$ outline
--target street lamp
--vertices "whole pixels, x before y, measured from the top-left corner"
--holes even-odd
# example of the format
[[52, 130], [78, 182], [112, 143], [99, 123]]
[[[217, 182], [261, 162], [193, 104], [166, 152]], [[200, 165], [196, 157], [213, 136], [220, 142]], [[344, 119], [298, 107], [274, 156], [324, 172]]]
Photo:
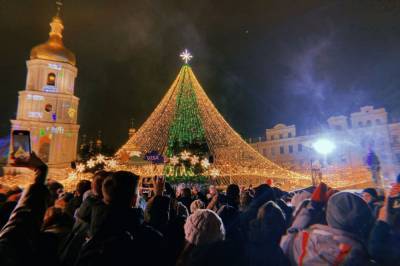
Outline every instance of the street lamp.
[[[326, 159], [327, 155], [334, 151], [336, 147], [336, 145], [331, 141], [327, 139], [319, 139], [313, 143], [312, 146], [315, 151], [320, 154], [324, 156], [324, 164], [326, 163]], [[317, 179], [318, 177], [320, 182], [322, 178], [321, 167], [319, 163], [314, 167], [313, 168], [312, 161], [311, 159], [311, 174], [312, 182], [313, 186], [316, 186], [318, 182], [317, 183]]]

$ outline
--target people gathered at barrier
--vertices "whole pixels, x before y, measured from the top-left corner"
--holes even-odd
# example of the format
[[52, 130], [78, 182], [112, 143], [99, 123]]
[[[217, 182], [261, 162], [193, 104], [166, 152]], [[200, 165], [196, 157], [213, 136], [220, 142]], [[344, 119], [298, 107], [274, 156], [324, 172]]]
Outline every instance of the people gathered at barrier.
[[181, 184], [174, 186], [165, 181], [165, 177], [154, 177], [154, 191], [147, 191], [145, 196], [139, 188], [139, 177], [130, 172], [120, 171], [114, 172], [98, 171], [91, 181], [83, 180], [77, 184], [75, 191], [64, 191], [63, 185], [56, 181], [47, 179], [47, 166], [33, 153], [27, 166], [35, 171], [35, 180], [25, 189], [0, 187], [0, 266], [39, 265], [66, 266], [138, 265], [177, 265], [181, 266], [198, 265], [242, 265], [246, 266], [327, 265], [400, 265], [400, 179], [386, 191], [369, 188], [357, 191], [337, 191], [322, 183], [317, 186], [290, 192], [281, 191], [269, 181], [256, 187], [240, 187], [234, 183], [223, 189], [213, 186]]

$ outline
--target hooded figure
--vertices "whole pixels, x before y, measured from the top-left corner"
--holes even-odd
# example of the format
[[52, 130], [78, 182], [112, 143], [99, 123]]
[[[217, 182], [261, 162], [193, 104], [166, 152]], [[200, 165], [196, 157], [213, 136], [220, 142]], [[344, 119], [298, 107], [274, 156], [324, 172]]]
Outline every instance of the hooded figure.
[[248, 235], [248, 240], [246, 246], [246, 257], [247, 265], [254, 266], [272, 265], [271, 266], [289, 265], [289, 262], [283, 253], [279, 245], [282, 235], [284, 235], [286, 230], [286, 225], [285, 216], [282, 210], [276, 203], [269, 201], [260, 207], [256, 219], [251, 222], [250, 229]]
[[250, 222], [257, 217], [258, 209], [265, 203], [269, 201], [275, 201], [275, 194], [273, 189], [269, 186], [265, 184], [262, 184], [255, 189], [255, 194], [253, 199], [248, 207], [248, 209], [241, 214], [241, 223], [243, 231], [247, 231], [249, 226]]
[[240, 221], [239, 216], [240, 218], [239, 212], [236, 208], [229, 205], [224, 205], [218, 210], [218, 214], [221, 218], [224, 224], [224, 226], [226, 230], [226, 238], [230, 240], [237, 241], [241, 242], [243, 240], [240, 228]]
[[281, 245], [286, 255], [289, 257], [291, 265], [369, 265], [370, 260], [365, 245], [367, 238], [374, 220], [370, 209], [361, 197], [349, 192], [339, 192], [330, 197], [327, 204], [326, 219], [328, 225], [316, 224], [303, 231], [289, 234], [282, 242]]

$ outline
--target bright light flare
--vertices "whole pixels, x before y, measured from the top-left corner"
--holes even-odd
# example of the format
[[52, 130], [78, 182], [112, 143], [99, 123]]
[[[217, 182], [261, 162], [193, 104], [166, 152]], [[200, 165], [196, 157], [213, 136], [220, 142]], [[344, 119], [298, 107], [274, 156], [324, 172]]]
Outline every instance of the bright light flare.
[[313, 149], [319, 153], [325, 155], [329, 154], [334, 151], [336, 147], [334, 143], [331, 141], [327, 139], [320, 139], [318, 140], [312, 144]]

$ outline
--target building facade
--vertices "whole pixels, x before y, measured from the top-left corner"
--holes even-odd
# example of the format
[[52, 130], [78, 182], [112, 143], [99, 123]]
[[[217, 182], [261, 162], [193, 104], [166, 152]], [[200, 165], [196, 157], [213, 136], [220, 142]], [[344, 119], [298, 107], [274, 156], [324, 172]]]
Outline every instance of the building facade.
[[58, 14], [52, 19], [50, 25], [51, 29], [48, 41], [33, 48], [30, 54], [30, 58], [27, 62], [27, 76], [25, 89], [19, 92], [17, 115], [16, 119], [11, 121], [11, 135], [13, 130], [30, 130], [32, 150], [45, 162], [52, 168], [61, 168], [69, 166], [71, 162], [76, 159], [79, 125], [77, 123], [77, 114], [79, 98], [74, 95], [74, 87], [77, 74], [76, 59], [74, 54], [64, 46], [62, 32], [64, 28], [63, 22]]
[[[374, 106], [364, 106], [357, 112], [350, 114], [350, 117], [342, 116], [336, 116], [330, 117], [327, 121], [326, 130], [317, 133], [297, 136], [296, 125], [289, 125], [279, 124], [270, 129], [266, 129], [265, 140], [250, 140], [250, 144], [265, 157], [286, 168], [296, 171], [311, 174], [313, 168], [318, 168], [322, 171], [323, 178], [328, 178], [337, 179], [338, 183], [342, 178], [357, 178], [362, 179], [370, 176], [365, 160], [369, 151], [373, 150], [379, 158], [381, 165], [381, 173], [386, 180], [392, 180], [399, 173], [400, 167], [400, 123], [389, 123], [388, 118], [388, 114], [384, 108], [374, 109]], [[332, 153], [324, 156], [317, 153], [313, 148], [313, 144], [320, 139], [327, 139], [333, 142], [336, 147]]]

